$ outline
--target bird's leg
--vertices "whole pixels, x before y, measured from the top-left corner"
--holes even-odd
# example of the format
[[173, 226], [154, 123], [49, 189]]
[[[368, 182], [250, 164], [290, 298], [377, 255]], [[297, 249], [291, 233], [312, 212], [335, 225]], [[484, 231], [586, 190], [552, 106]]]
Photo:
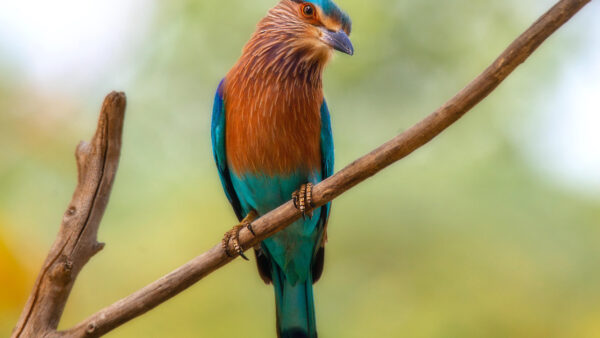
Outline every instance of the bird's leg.
[[313, 215], [312, 208], [313, 207], [312, 202], [312, 190], [313, 186], [312, 183], [301, 184], [300, 188], [292, 193], [292, 199], [295, 207], [302, 213], [302, 217], [306, 218], [307, 215], [310, 219]]
[[[258, 215], [256, 211], [252, 210], [239, 224], [235, 226], [229, 231], [225, 234], [222, 240], [222, 246], [226, 254], [230, 257], [235, 257], [236, 254], [241, 256], [244, 260], [250, 260], [244, 255], [243, 251], [244, 251], [239, 242], [239, 234], [242, 229], [247, 228], [254, 236], [255, 234], [251, 226], [251, 222], [255, 220]], [[229, 247], [229, 243], [230, 239], [233, 244], [234, 253], [230, 253]]]

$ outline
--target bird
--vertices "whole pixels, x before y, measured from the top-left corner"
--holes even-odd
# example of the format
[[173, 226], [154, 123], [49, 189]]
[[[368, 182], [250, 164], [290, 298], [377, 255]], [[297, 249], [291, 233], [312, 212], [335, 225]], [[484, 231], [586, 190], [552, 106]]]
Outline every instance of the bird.
[[266, 284], [273, 284], [275, 296], [277, 336], [283, 338], [317, 337], [313, 292], [313, 284], [321, 277], [324, 263], [324, 247], [327, 240], [327, 225], [332, 203], [316, 208], [312, 207], [312, 186], [333, 174], [334, 152], [330, 114], [324, 97], [322, 80], [324, 69], [336, 51], [350, 55], [355, 53], [350, 37], [352, 23], [348, 15], [331, 0], [280, 0], [258, 23], [254, 32], [242, 50], [242, 55], [218, 85], [212, 110], [211, 137], [214, 157], [224, 191], [240, 223], [225, 234], [222, 241], [223, 250], [231, 257], [239, 255], [247, 259], [239, 240], [239, 232], [246, 227], [253, 233], [251, 222], [291, 199], [303, 216], [283, 230], [264, 240], [254, 248], [259, 275]]

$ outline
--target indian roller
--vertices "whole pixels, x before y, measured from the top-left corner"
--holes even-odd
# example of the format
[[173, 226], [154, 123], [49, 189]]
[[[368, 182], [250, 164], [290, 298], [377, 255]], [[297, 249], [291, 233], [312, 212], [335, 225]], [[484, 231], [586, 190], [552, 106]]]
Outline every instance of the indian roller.
[[276, 325], [277, 336], [282, 338], [317, 337], [312, 284], [320, 278], [323, 270], [327, 223], [331, 207], [330, 203], [312, 211], [311, 198], [312, 186], [333, 174], [334, 150], [329, 111], [323, 95], [322, 82], [323, 71], [335, 50], [351, 55], [355, 52], [349, 37], [351, 29], [351, 19], [332, 0], [280, 0], [258, 24], [257, 28], [243, 49], [242, 55], [218, 86], [213, 108], [211, 132], [214, 157], [225, 193], [241, 223], [225, 234], [222, 243], [225, 251], [230, 257], [238, 254], [245, 258], [239, 242], [239, 232], [257, 218], [291, 199], [304, 216], [300, 219], [254, 248], [259, 273], [265, 283], [274, 285], [277, 320]]

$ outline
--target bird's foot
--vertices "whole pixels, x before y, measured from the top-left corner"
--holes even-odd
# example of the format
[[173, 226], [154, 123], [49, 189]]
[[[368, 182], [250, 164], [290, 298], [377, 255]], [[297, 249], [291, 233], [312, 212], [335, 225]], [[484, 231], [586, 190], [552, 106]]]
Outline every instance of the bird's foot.
[[[254, 236], [255, 234], [250, 223], [258, 217], [256, 211], [251, 211], [239, 224], [235, 226], [229, 231], [225, 234], [222, 240], [222, 246], [226, 254], [230, 257], [234, 257], [237, 255], [241, 256], [244, 260], [250, 260], [243, 254], [244, 250], [239, 242], [239, 234], [242, 229], [247, 228]], [[230, 250], [229, 243], [231, 241], [233, 245], [233, 250]]]
[[312, 209], [313, 205], [312, 204], [312, 190], [313, 186], [312, 183], [301, 184], [300, 188], [292, 193], [292, 199], [295, 207], [301, 212], [304, 219], [305, 219], [307, 215], [311, 219], [313, 215]]

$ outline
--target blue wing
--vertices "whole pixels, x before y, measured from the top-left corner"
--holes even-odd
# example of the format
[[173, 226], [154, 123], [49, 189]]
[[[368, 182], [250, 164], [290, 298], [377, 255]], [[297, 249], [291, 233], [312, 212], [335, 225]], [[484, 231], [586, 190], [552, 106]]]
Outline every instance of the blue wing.
[[334, 151], [333, 138], [331, 126], [330, 114], [325, 100], [324, 99], [321, 108], [321, 145], [322, 167], [322, 174], [324, 179], [333, 175], [334, 163]]
[[211, 129], [211, 134], [213, 153], [222, 185], [227, 197], [233, 208], [239, 220], [240, 220], [244, 217], [240, 202], [232, 183], [229, 169], [227, 165], [225, 141], [225, 116], [224, 93], [223, 79], [219, 85], [216, 93], [213, 107]]
[[[326, 101], [324, 99], [321, 108], [321, 150], [322, 172], [322, 178], [324, 179], [333, 175], [334, 165], [334, 147], [330, 116]], [[323, 226], [326, 226], [331, 207], [331, 203], [327, 203], [323, 208], [325, 212], [321, 212], [321, 217]]]
[[[321, 171], [324, 179], [334, 174], [333, 173], [333, 164], [334, 160], [333, 145], [333, 134], [331, 131], [331, 118], [329, 115], [329, 110], [327, 107], [327, 103], [324, 99], [321, 108]], [[331, 202], [325, 205], [321, 210], [321, 223], [324, 228], [327, 226], [327, 221], [329, 218], [329, 213], [331, 209]]]
[[[333, 138], [329, 111], [325, 100], [324, 99], [321, 108], [321, 133], [320, 137], [321, 145], [322, 180], [333, 174], [334, 162], [334, 151]], [[312, 264], [312, 277], [313, 283], [319, 280], [322, 274], [324, 265], [324, 246], [326, 238], [326, 229], [331, 207], [331, 203], [328, 203], [321, 208], [319, 224], [321, 234], [319, 239], [320, 243], [317, 247]]]

